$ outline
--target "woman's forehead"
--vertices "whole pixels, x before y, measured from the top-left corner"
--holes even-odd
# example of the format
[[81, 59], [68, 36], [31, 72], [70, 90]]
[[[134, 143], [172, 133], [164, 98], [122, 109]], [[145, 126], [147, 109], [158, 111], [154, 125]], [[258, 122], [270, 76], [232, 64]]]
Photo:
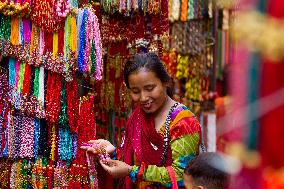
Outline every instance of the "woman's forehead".
[[129, 75], [129, 84], [132, 85], [148, 85], [152, 83], [154, 83], [161, 82], [161, 81], [156, 75], [154, 72], [146, 70], [140, 70], [136, 72]]

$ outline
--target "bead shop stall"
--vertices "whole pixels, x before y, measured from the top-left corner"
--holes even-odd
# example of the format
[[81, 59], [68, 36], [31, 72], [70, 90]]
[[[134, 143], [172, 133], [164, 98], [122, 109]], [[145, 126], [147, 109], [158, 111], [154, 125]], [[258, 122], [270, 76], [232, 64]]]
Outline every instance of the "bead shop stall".
[[216, 40], [212, 29], [214, 22], [210, 1], [200, 0], [179, 1], [173, 0], [147, 0], [129, 1], [103, 0], [99, 1], [79, 0], [0, 0], [0, 155], [0, 188], [76, 188], [92, 189], [101, 188], [112, 188], [112, 180], [105, 174], [98, 174], [99, 168], [97, 159], [104, 159], [109, 158], [103, 149], [97, 149], [101, 153], [96, 157], [90, 157], [79, 147], [91, 139], [104, 138], [111, 140], [116, 146], [120, 146], [126, 121], [131, 111], [132, 103], [126, 87], [123, 81], [123, 70], [124, 64], [129, 57], [135, 53], [149, 51], [157, 53], [164, 62], [173, 79], [175, 99], [191, 108], [196, 115], [200, 116], [204, 110], [212, 109], [211, 103], [215, 96], [214, 75], [214, 51]]

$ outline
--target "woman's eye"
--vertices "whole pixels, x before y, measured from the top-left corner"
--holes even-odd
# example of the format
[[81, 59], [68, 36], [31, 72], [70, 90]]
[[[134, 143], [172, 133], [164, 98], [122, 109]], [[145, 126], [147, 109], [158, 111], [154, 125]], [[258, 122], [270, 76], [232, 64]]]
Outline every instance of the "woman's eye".
[[146, 89], [147, 91], [151, 91], [155, 88], [153, 87], [147, 87]]
[[140, 92], [136, 90], [134, 90], [130, 91], [134, 94], [138, 94]]

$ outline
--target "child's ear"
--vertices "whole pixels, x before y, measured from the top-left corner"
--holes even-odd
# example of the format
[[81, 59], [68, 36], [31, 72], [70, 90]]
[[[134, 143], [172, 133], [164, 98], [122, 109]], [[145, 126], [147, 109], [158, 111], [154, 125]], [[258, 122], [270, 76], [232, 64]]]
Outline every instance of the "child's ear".
[[197, 186], [197, 189], [205, 189], [205, 187], [203, 186]]

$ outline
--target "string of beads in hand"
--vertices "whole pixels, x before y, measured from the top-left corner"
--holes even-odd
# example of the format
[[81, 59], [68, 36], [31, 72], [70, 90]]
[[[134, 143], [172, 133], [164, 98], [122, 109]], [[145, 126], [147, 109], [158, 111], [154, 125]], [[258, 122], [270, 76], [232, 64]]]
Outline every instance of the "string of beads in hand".
[[97, 144], [96, 143], [90, 144], [86, 143], [88, 144], [84, 144], [84, 146], [88, 146], [93, 148], [95, 150], [96, 154], [99, 158], [99, 159], [103, 161], [109, 159], [110, 159], [110, 157], [105, 148], [101, 146], [100, 146]]

